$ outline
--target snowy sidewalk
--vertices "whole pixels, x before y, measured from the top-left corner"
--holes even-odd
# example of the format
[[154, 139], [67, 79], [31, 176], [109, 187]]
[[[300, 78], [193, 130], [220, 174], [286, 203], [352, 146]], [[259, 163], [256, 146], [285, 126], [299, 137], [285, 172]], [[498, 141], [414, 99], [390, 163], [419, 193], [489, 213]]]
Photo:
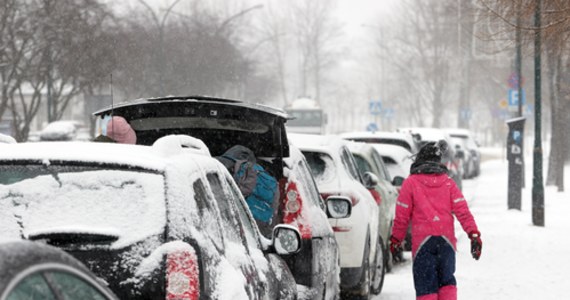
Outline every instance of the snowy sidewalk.
[[[570, 299], [570, 196], [570, 192], [558, 193], [554, 187], [547, 187], [545, 191], [545, 228], [532, 226], [531, 214], [532, 158], [527, 159], [526, 187], [523, 191], [522, 211], [507, 210], [507, 162], [502, 160], [493, 160], [482, 163], [482, 175], [477, 179], [464, 181], [464, 192], [482, 234], [483, 252], [480, 261], [473, 260], [469, 252], [469, 240], [456, 221], [456, 234], [458, 238], [457, 267], [456, 276], [458, 284], [458, 298], [462, 300], [471, 299], [544, 299]], [[386, 277], [382, 294], [373, 298], [374, 300], [397, 299], [415, 299], [412, 274], [410, 253], [406, 252], [408, 261], [398, 266]], [[566, 179], [570, 176], [570, 169], [566, 168]], [[570, 180], [566, 180], [566, 187], [570, 190]]]

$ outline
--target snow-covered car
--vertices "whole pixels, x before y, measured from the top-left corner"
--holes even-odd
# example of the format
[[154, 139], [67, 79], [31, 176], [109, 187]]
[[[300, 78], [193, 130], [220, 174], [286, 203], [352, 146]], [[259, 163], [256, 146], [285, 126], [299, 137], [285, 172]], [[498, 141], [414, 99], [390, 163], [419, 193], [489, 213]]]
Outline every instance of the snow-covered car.
[[375, 149], [381, 156], [384, 163], [387, 169], [389, 176], [393, 182], [396, 177], [400, 177], [404, 179], [408, 177], [410, 173], [410, 169], [413, 162], [413, 154], [407, 150], [401, 147], [387, 144], [371, 144]]
[[[169, 134], [185, 134], [201, 139], [208, 147], [213, 156], [220, 156], [234, 145], [242, 145], [252, 150], [257, 158], [257, 162], [279, 182], [279, 204], [273, 222], [289, 224], [298, 227], [301, 233], [303, 247], [299, 253], [289, 256], [286, 260], [298, 284], [308, 286], [315, 298], [322, 299], [333, 299], [338, 296], [338, 245], [326, 216], [331, 216], [328, 202], [318, 198], [317, 189], [304, 160], [298, 150], [292, 149], [288, 143], [285, 125], [289, 116], [280, 109], [233, 100], [200, 96], [174, 97], [141, 99], [109, 107], [94, 113], [97, 117], [97, 126], [101, 127], [111, 114], [124, 117], [136, 132], [138, 144], [149, 145], [159, 138]], [[337, 204], [344, 199], [335, 199], [329, 205]], [[342, 218], [342, 215], [336, 214], [334, 218]]]
[[444, 140], [449, 144], [448, 150], [442, 158], [442, 163], [446, 165], [449, 171], [449, 175], [461, 190], [462, 188], [463, 171], [464, 173], [463, 165], [464, 153], [458, 150], [454, 141], [452, 141], [450, 137], [443, 129], [422, 127], [416, 127], [414, 128], [401, 128], [397, 131], [404, 132], [409, 132], [418, 137], [422, 146], [429, 142], [436, 142], [440, 140]]
[[358, 170], [353, 156], [347, 147], [348, 141], [343, 140], [336, 136], [325, 136], [294, 134], [289, 134], [290, 143], [300, 148], [306, 159], [317, 182], [319, 190], [324, 199], [334, 196], [341, 196], [346, 197], [352, 201], [352, 213], [350, 217], [345, 219], [330, 220], [331, 224], [340, 247], [341, 287], [343, 294], [350, 294], [351, 297], [368, 299], [372, 291], [379, 289], [371, 286], [374, 281], [380, 274], [376, 266], [382, 262], [381, 252], [383, 247], [379, 233], [379, 219], [378, 206], [365, 185], [373, 189], [372, 181], [365, 183]]
[[34, 300], [57, 299], [82, 300], [111, 300], [119, 299], [79, 261], [60, 249], [39, 243], [29, 241], [9, 240], [0, 242], [0, 300], [8, 300], [23, 299]]
[[87, 129], [82, 123], [78, 121], [68, 120], [61, 120], [50, 123], [44, 128], [40, 131], [39, 136], [39, 141], [70, 141], [77, 140], [86, 141], [90, 139], [88, 134]]
[[0, 144], [13, 144], [18, 142], [13, 138], [13, 137], [9, 135], [3, 134], [0, 133]]
[[[298, 284], [309, 287], [306, 297], [313, 299], [337, 299], [340, 292], [340, 259], [339, 246], [327, 217], [336, 219], [346, 217], [350, 214], [334, 216], [328, 207], [336, 201], [342, 201], [342, 199], [333, 200], [332, 198], [326, 202], [322, 199], [309, 167], [303, 155], [298, 148], [290, 144], [290, 156], [285, 159], [286, 197], [285, 209], [283, 211], [283, 223], [292, 225], [299, 228], [302, 240], [302, 247], [301, 252], [284, 257]], [[352, 204], [345, 199], [348, 208]]]
[[271, 241], [261, 236], [245, 201], [227, 169], [217, 160], [211, 157], [208, 150], [201, 141], [188, 136], [174, 135], [158, 139], [152, 147], [109, 143], [53, 142], [4, 145], [0, 155], [0, 238], [23, 238], [46, 243], [63, 249], [81, 261], [98, 276], [105, 280], [120, 299], [296, 299], [297, 291], [295, 282], [284, 260], [279, 255], [295, 254], [301, 246], [300, 232], [290, 225], [276, 225]]
[[446, 131], [448, 133], [452, 140], [455, 140], [457, 144], [461, 145], [462, 148], [465, 149], [465, 153], [467, 164], [465, 172], [467, 178], [471, 178], [479, 176], [480, 172], [480, 167], [481, 155], [479, 147], [472, 134], [469, 130], [465, 129], [451, 128], [447, 128]]
[[381, 255], [384, 259], [379, 261], [383, 263], [375, 266], [380, 269], [381, 275], [374, 278], [380, 282], [372, 284], [379, 289], [375, 293], [380, 293], [383, 282], [383, 274], [391, 269], [392, 265], [391, 254], [389, 250], [389, 239], [395, 215], [395, 206], [399, 191], [392, 180], [380, 154], [371, 144], [357, 143], [350, 143], [349, 148], [354, 157], [362, 177], [365, 177], [367, 172], [374, 174], [376, 183], [375, 187], [370, 190], [379, 206], [380, 220], [379, 218], [380, 226], [379, 228], [380, 232], [381, 242], [383, 246]]
[[399, 146], [404, 148], [414, 154], [419, 152], [419, 141], [414, 138], [409, 132], [390, 132], [380, 131], [372, 132], [366, 131], [368, 132], [351, 132], [340, 134], [343, 139], [359, 142], [377, 144], [387, 144]]
[[[413, 162], [412, 153], [402, 147], [388, 144], [371, 144], [375, 150], [379, 153], [386, 167], [388, 175], [389, 175], [394, 186], [397, 187], [398, 193], [403, 180], [409, 176], [411, 166]], [[407, 251], [411, 251], [411, 227], [410, 227], [405, 238], [404, 249]], [[401, 259], [401, 256], [396, 259]]]

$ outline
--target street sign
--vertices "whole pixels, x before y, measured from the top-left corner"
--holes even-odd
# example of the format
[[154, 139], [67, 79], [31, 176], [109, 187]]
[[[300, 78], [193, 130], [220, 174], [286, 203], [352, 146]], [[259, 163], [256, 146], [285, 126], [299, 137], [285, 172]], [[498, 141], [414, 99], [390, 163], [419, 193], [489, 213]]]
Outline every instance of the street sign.
[[524, 85], [524, 76], [521, 81], [516, 73], [514, 72], [512, 73], [511, 73], [508, 79], [508, 84], [511, 89], [518, 89], [520, 83], [521, 86]]
[[[508, 104], [509, 110], [514, 111], [518, 110], [519, 97], [518, 90], [516, 89], [509, 89], [508, 94]], [[526, 94], [524, 90], [522, 90], [522, 105], [524, 106], [526, 103]]]
[[377, 124], [373, 122], [374, 123], [369, 123], [366, 128], [367, 131], [374, 132], [379, 130], [377, 129], [379, 129]]
[[472, 116], [472, 112], [470, 108], [464, 107], [460, 109], [460, 116], [462, 120], [470, 120]]
[[393, 108], [386, 108], [382, 111], [384, 111], [384, 118], [387, 119], [392, 119], [394, 117], [395, 111]]
[[503, 99], [499, 101], [499, 107], [503, 109], [506, 109], [508, 106], [508, 101], [505, 99]]
[[371, 114], [374, 115], [378, 115], [382, 113], [382, 105], [380, 100], [371, 100], [369, 103], [369, 109]]

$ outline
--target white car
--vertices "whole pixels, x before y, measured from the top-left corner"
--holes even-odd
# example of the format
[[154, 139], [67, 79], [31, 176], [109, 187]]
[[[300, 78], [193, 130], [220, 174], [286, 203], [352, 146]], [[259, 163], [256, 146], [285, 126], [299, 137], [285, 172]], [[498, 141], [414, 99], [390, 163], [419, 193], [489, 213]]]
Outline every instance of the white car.
[[387, 144], [399, 146], [404, 148], [412, 153], [419, 153], [419, 141], [414, 138], [409, 132], [393, 132], [377, 131], [375, 132], [351, 132], [340, 134], [343, 139], [359, 142], [375, 144]]
[[[325, 200], [330, 196], [344, 196], [350, 199], [353, 205], [351, 217], [344, 219], [329, 219], [340, 247], [341, 283], [341, 291], [345, 294], [349, 294], [354, 298], [368, 299], [371, 293], [371, 285], [375, 277], [377, 253], [381, 253], [381, 246], [379, 236], [379, 216], [378, 207], [371, 193], [363, 184], [373, 189], [378, 182], [370, 182], [364, 183], [357, 168], [354, 158], [347, 146], [349, 142], [334, 136], [328, 136], [289, 134], [288, 138], [290, 143], [301, 149], [310, 167], [320, 192]], [[373, 175], [365, 177], [372, 178], [377, 178]]]
[[410, 173], [410, 168], [414, 160], [411, 152], [401, 147], [388, 144], [371, 144], [378, 152], [382, 157], [384, 163], [392, 180], [397, 176], [404, 178], [404, 179], [408, 177]]

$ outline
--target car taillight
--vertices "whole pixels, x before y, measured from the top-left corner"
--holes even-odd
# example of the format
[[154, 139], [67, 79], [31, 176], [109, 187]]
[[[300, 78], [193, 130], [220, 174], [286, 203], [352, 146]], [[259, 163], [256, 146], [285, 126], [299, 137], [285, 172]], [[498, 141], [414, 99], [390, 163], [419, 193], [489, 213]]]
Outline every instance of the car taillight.
[[190, 250], [181, 250], [168, 253], [166, 263], [166, 299], [169, 300], [198, 300], [200, 295], [199, 269], [197, 257], [195, 252]]
[[374, 189], [369, 189], [369, 190], [375, 201], [377, 205], [380, 205], [382, 200], [380, 193]]
[[295, 182], [289, 182], [286, 189], [285, 202], [285, 206], [284, 223], [289, 224], [293, 224], [297, 226], [301, 234], [302, 239], [311, 239], [312, 237], [311, 227], [301, 214], [303, 206], [303, 202]]

